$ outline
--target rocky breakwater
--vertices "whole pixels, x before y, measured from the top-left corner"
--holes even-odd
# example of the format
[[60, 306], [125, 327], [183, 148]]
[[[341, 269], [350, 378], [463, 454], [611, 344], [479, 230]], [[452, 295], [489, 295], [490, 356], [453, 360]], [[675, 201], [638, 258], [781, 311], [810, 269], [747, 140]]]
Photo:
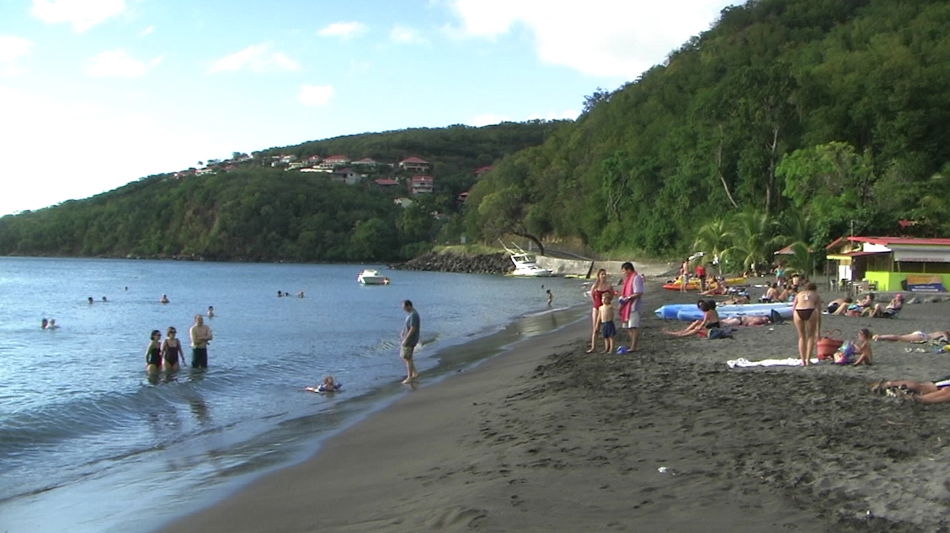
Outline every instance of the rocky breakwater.
[[483, 254], [477, 255], [429, 252], [404, 263], [392, 265], [392, 268], [402, 270], [435, 271], [465, 273], [498, 274], [506, 274], [512, 271], [514, 267], [507, 253]]

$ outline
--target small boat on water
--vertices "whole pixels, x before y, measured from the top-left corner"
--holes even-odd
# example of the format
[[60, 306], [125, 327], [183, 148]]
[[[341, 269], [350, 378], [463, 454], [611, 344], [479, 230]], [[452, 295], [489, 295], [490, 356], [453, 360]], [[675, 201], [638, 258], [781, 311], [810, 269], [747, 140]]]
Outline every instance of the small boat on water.
[[387, 277], [379, 274], [378, 270], [372, 269], [365, 269], [357, 276], [357, 280], [360, 284], [367, 285], [386, 285], [390, 284], [390, 279]]
[[511, 273], [512, 276], [529, 277], [549, 277], [554, 275], [553, 271], [542, 267], [537, 264], [535, 255], [527, 252], [516, 246], [514, 250], [504, 246], [516, 268]]

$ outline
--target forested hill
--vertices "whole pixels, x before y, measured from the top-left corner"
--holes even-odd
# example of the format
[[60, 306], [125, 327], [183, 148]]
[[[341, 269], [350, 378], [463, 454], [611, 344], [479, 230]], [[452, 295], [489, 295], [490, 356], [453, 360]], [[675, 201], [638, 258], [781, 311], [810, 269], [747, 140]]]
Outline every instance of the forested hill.
[[796, 241], [801, 261], [809, 246], [820, 250], [830, 239], [851, 232], [867, 234], [950, 235], [950, 218], [945, 215], [950, 194], [950, 3], [936, 0], [761, 0], [725, 10], [716, 26], [669, 54], [668, 60], [615, 92], [599, 91], [588, 98], [585, 114], [574, 124], [555, 133], [544, 144], [509, 156], [472, 190], [467, 221], [485, 239], [513, 230], [543, 238], [576, 236], [597, 250], [640, 250], [655, 254], [677, 254], [698, 250], [723, 254], [737, 267], [770, 259], [772, 250]]
[[[196, 259], [290, 261], [389, 260], [411, 257], [430, 248], [441, 234], [460, 234], [459, 197], [477, 181], [477, 171], [522, 148], [539, 145], [565, 122], [534, 121], [482, 127], [421, 128], [354, 135], [265, 150], [250, 155], [235, 153], [228, 161], [210, 161], [196, 168], [147, 177], [89, 199], [69, 201], [50, 208], [0, 218], [0, 254], [123, 257], [171, 257]], [[416, 175], [433, 176], [433, 193], [410, 195], [410, 179]], [[350, 162], [325, 165], [336, 172], [313, 172], [325, 159], [335, 155], [345, 155]], [[423, 167], [400, 168], [399, 162], [408, 159], [427, 162]], [[395, 199], [411, 197], [411, 203], [395, 204]]]

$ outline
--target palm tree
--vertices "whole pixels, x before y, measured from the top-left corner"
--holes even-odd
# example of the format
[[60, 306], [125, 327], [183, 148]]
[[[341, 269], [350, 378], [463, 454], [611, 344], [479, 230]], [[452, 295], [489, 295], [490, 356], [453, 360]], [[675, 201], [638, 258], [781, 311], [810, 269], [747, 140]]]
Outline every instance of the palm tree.
[[779, 238], [775, 235], [777, 226], [774, 219], [763, 211], [749, 210], [748, 209], [734, 215], [729, 226], [733, 244], [728, 253], [730, 259], [738, 263], [742, 270], [749, 268], [755, 272], [757, 265], [764, 263], [771, 264], [771, 253], [778, 248]]
[[693, 249], [720, 259], [720, 263], [716, 266], [718, 271], [717, 275], [721, 275], [721, 261], [731, 248], [732, 244], [732, 235], [725, 219], [721, 218], [716, 218], [702, 225], [697, 232], [695, 238], [693, 245]]

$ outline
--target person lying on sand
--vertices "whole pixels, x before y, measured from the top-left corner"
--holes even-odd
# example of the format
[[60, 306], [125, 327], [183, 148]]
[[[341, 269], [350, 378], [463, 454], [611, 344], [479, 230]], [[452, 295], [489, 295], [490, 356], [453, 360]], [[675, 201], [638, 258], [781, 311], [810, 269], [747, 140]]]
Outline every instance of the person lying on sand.
[[871, 386], [871, 392], [883, 394], [908, 396], [916, 402], [928, 404], [950, 402], [950, 376], [938, 380], [921, 382], [908, 380], [886, 381], [878, 382]]
[[916, 331], [911, 333], [901, 335], [887, 334], [880, 334], [872, 336], [874, 341], [905, 342], [919, 344], [929, 343], [938, 344], [946, 344], [950, 343], [950, 331], [937, 331], [930, 333], [926, 333], [922, 331]]
[[736, 317], [729, 317], [720, 319], [721, 326], [759, 326], [773, 323], [771, 317], [763, 316], [740, 316]]
[[828, 314], [835, 315], [839, 315], [843, 316], [847, 311], [849, 306], [852, 304], [853, 300], [850, 298], [839, 298], [829, 302], [826, 311]]

